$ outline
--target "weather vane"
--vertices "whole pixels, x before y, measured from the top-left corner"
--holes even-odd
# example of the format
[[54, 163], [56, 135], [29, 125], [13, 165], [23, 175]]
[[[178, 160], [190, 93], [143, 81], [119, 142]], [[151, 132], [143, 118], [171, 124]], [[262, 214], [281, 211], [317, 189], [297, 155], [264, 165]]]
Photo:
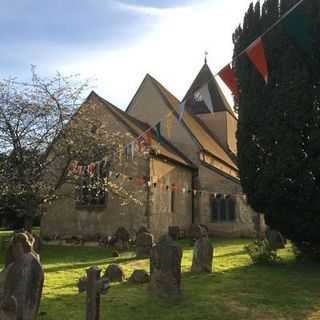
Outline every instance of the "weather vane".
[[206, 51], [204, 52], [205, 56], [205, 64], [207, 64], [207, 60], [208, 52]]

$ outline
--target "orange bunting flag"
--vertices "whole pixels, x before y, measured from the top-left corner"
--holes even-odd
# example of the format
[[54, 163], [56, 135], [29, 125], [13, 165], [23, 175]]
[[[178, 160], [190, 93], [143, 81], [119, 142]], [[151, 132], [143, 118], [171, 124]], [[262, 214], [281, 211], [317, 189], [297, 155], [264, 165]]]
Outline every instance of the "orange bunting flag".
[[268, 81], [268, 68], [262, 39], [263, 38], [259, 37], [246, 49], [246, 52], [248, 56], [251, 61], [255, 66], [257, 70], [261, 75], [265, 82], [266, 84]]
[[230, 90], [238, 103], [240, 97], [239, 90], [237, 83], [237, 79], [234, 70], [232, 69], [230, 64], [229, 64], [223, 68], [223, 70], [222, 68], [218, 74], [219, 76], [222, 80], [227, 86]]

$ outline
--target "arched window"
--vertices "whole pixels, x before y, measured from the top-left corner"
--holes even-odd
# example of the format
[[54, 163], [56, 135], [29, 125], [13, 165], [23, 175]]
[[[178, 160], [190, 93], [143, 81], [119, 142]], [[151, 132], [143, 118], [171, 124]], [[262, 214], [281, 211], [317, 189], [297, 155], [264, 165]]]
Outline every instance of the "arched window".
[[225, 196], [221, 194], [217, 194], [219, 195], [212, 195], [210, 199], [210, 221], [213, 223], [226, 222], [230, 222], [235, 221], [236, 216], [235, 211], [235, 199], [231, 196]]

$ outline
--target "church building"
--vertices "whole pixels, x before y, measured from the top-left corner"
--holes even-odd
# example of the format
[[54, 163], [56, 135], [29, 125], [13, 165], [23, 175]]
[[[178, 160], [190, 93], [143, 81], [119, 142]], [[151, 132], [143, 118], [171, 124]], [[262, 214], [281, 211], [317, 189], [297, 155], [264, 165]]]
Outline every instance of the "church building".
[[[135, 199], [127, 202], [112, 188], [105, 190], [100, 194], [100, 198], [79, 196], [75, 187], [66, 181], [57, 185], [57, 198], [47, 209], [42, 218], [41, 225], [42, 235], [50, 239], [74, 236], [91, 239], [112, 235], [118, 227], [125, 227], [132, 235], [142, 226], [147, 227], [157, 238], [171, 226], [177, 226], [186, 233], [194, 222], [207, 225], [210, 234], [216, 236], [254, 236], [256, 231], [255, 224], [257, 215], [248, 205], [241, 189], [237, 164], [237, 151], [236, 140], [237, 118], [227, 101], [206, 62], [183, 98], [185, 112], [181, 113], [181, 103], [173, 94], [150, 75], [146, 75], [125, 112], [116, 107], [93, 92], [87, 98], [76, 115], [85, 124], [88, 118], [97, 123], [97, 134], [107, 135], [112, 132], [118, 132], [123, 146], [131, 146], [129, 158], [127, 150], [123, 150], [124, 156], [117, 154], [108, 173], [108, 184], [119, 187], [127, 193], [124, 198]], [[147, 148], [140, 149], [141, 138], [146, 142], [148, 136]], [[101, 161], [94, 166], [99, 169], [105, 163]], [[207, 95], [202, 93], [205, 86]]]

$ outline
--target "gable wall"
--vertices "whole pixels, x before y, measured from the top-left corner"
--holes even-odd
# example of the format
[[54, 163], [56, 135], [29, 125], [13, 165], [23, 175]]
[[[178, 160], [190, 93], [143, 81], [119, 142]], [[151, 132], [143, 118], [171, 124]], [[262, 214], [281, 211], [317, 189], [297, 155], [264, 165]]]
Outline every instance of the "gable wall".
[[[160, 120], [164, 118], [171, 111], [163, 100], [159, 93], [150, 80], [146, 77], [138, 93], [128, 109], [128, 113], [140, 120], [152, 125], [156, 124]], [[178, 121], [174, 115], [171, 116], [172, 129], [170, 136], [164, 124], [165, 120], [161, 122], [161, 134], [177, 148], [183, 152], [189, 159], [195, 163], [199, 161], [198, 153], [199, 151], [199, 147], [197, 143], [184, 126], [180, 123]]]
[[[192, 171], [189, 169], [181, 166], [177, 166], [173, 164], [156, 159], [151, 159], [150, 164], [150, 176], [152, 183], [150, 193], [150, 224], [151, 230], [157, 240], [160, 236], [160, 235], [167, 232], [169, 226], [177, 226], [186, 231], [188, 230], [192, 222], [192, 193], [187, 191], [192, 189]], [[178, 189], [175, 191], [174, 212], [171, 211], [171, 186], [174, 185]], [[185, 192], [181, 191], [185, 187]], [[156, 183], [155, 187], [153, 183]], [[167, 190], [167, 186], [170, 188]]]
[[[125, 188], [132, 194], [134, 198], [140, 201], [144, 205], [139, 205], [132, 203], [127, 206], [122, 206], [123, 203], [115, 193], [110, 192], [107, 207], [102, 209], [79, 209], [75, 207], [74, 185], [66, 182], [57, 189], [58, 199], [49, 206], [41, 221], [41, 231], [42, 235], [51, 237], [56, 236], [82, 236], [88, 239], [93, 238], [97, 235], [111, 235], [118, 227], [123, 226], [133, 232], [143, 225], [146, 225], [146, 207], [147, 195], [143, 187], [137, 188], [137, 183], [134, 179], [131, 181], [121, 178], [116, 179], [115, 176], [112, 180], [116, 186], [124, 184]], [[89, 103], [83, 107], [77, 117], [84, 120], [79, 122], [85, 125], [87, 117], [98, 121], [102, 124], [97, 133], [108, 142], [108, 132], [116, 132], [120, 134], [122, 143], [128, 143], [132, 139], [126, 127], [116, 118], [96, 99], [91, 99]], [[147, 175], [148, 169], [148, 161], [144, 159], [141, 153], [137, 153], [134, 161], [125, 161], [123, 156], [121, 162], [119, 158], [112, 165], [111, 171], [116, 172], [120, 172], [128, 176], [135, 177], [139, 177]]]

